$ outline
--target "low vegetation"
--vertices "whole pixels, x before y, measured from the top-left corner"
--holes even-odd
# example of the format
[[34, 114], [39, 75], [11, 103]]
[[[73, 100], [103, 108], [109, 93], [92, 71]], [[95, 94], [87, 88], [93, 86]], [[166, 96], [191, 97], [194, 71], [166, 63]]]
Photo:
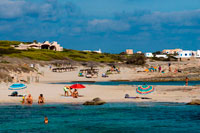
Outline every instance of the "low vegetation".
[[146, 61], [144, 54], [134, 54], [131, 56], [127, 57], [127, 64], [141, 65], [143, 65], [147, 62]]
[[[105, 63], [110, 63], [125, 62], [128, 64], [141, 65], [145, 64], [145, 59], [144, 55], [140, 54], [134, 54], [133, 56], [129, 56], [120, 54], [114, 54], [104, 53], [100, 54], [95, 52], [88, 52], [73, 50], [69, 49], [65, 49], [61, 52], [58, 51], [44, 50], [31, 49], [27, 50], [17, 50], [10, 46], [13, 45], [17, 45], [21, 43], [22, 42], [16, 41], [0, 41], [0, 56], [5, 56], [23, 58], [28, 58], [34, 60], [48, 61], [55, 60], [69, 59], [77, 61], [82, 61], [86, 62], [91, 61]], [[27, 42], [25, 43], [29, 43], [31, 42]]]

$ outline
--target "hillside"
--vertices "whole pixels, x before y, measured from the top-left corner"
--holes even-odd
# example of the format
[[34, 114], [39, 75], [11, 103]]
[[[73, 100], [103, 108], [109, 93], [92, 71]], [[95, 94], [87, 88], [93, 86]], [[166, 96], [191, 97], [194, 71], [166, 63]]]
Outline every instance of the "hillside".
[[28, 49], [30, 50], [17, 50], [11, 47], [11, 45], [18, 45], [22, 42], [18, 41], [0, 41], [0, 56], [5, 56], [23, 58], [28, 58], [34, 60], [48, 61], [60, 59], [59, 60], [65, 59], [69, 59], [77, 61], [91, 61], [100, 62], [104, 63], [117, 62], [121, 61], [120, 56], [116, 54], [112, 54], [104, 53], [101, 54], [93, 52], [86, 52], [74, 50], [67, 49], [63, 49], [65, 50], [61, 52], [58, 51], [44, 50]]

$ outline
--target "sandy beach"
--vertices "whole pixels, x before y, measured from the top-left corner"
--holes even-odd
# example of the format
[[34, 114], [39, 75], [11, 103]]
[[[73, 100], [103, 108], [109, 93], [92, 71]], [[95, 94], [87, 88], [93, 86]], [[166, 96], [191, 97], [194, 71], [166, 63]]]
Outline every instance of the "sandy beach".
[[[63, 90], [64, 84], [48, 84], [58, 82], [81, 81], [101, 81], [120, 80], [124, 80], [137, 79], [149, 76], [151, 78], [153, 74], [136, 73], [136, 71], [131, 68], [121, 68], [121, 74], [112, 74], [107, 78], [103, 78], [99, 75], [98, 78], [92, 78], [78, 77], [78, 71], [83, 68], [81, 67], [75, 71], [60, 73], [51, 72], [46, 65], [46, 67], [41, 67], [40, 70], [45, 74], [42, 76], [40, 76], [40, 83], [33, 83], [27, 84], [27, 88], [23, 90], [19, 90], [18, 93], [22, 95], [23, 94], [27, 95], [32, 93], [34, 104], [37, 104], [37, 101], [40, 94], [44, 94], [45, 102], [48, 103], [64, 103], [68, 104], [75, 103], [82, 103], [86, 101], [91, 100], [94, 98], [98, 97], [107, 102], [147, 102], [145, 101], [152, 102], [182, 102], [186, 103], [191, 101], [193, 99], [200, 99], [200, 86], [154, 86], [156, 90], [152, 93], [144, 96], [136, 93], [136, 86], [123, 85], [115, 86], [110, 86], [90, 85], [86, 85], [85, 84], [86, 88], [78, 90], [79, 94], [83, 96], [78, 98], [66, 97], [63, 96], [64, 92]], [[14, 97], [8, 96], [13, 92], [7, 89], [13, 83], [1, 83], [0, 88], [0, 104], [10, 103], [19, 104], [22, 98], [20, 97]], [[124, 99], [125, 94], [129, 94], [132, 97], [147, 97], [152, 99], [143, 99], [139, 98], [135, 99]], [[105, 68], [101, 68], [99, 74], [103, 73], [107, 68], [106, 66]]]

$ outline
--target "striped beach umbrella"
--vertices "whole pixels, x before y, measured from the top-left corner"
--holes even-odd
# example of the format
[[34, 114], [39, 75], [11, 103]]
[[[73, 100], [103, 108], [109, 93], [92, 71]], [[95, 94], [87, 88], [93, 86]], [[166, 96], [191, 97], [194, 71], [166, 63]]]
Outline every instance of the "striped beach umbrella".
[[139, 86], [136, 90], [137, 93], [140, 94], [145, 95], [150, 93], [154, 91], [155, 90], [153, 86], [143, 85], [141, 86]]
[[7, 89], [12, 90], [19, 90], [27, 88], [28, 87], [24, 84], [18, 83], [14, 83], [16, 84], [13, 84]]

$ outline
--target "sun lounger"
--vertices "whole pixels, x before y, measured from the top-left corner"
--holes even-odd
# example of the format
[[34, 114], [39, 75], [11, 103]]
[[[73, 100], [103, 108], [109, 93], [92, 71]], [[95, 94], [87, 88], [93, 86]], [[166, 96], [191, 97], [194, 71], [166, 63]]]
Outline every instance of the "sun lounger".
[[153, 98], [143, 97], [131, 97], [127, 94], [125, 94], [125, 98], [130, 99], [135, 99], [139, 98], [144, 99], [151, 99]]
[[135, 99], [140, 97], [131, 97], [127, 94], [125, 94], [125, 98], [128, 98]]
[[153, 98], [143, 97], [139, 97], [142, 99], [151, 99]]
[[87, 74], [86, 77], [87, 78], [92, 78], [92, 75], [91, 74]]
[[25, 95], [18, 95], [18, 93], [19, 92], [15, 91], [11, 93], [12, 94], [7, 96], [18, 97], [23, 97]]

